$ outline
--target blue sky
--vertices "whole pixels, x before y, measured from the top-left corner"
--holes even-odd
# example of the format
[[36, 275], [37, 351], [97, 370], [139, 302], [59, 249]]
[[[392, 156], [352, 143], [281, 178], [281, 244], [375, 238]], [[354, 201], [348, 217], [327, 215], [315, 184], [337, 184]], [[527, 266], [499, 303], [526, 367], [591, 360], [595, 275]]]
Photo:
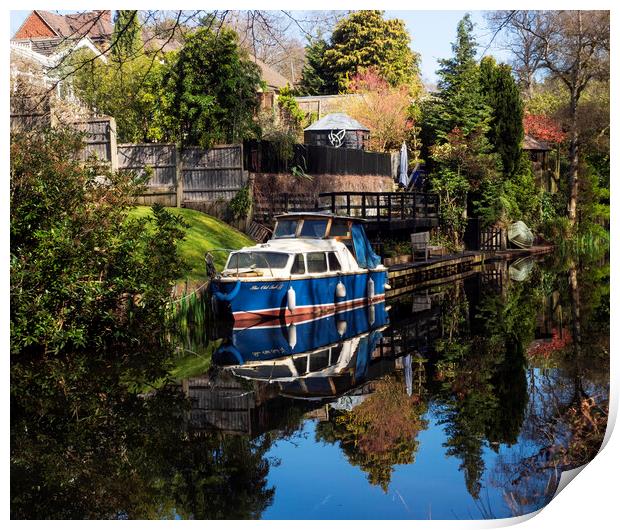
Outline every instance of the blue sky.
[[[437, 79], [435, 73], [438, 67], [437, 60], [450, 57], [452, 53], [451, 46], [456, 36], [456, 28], [459, 21], [468, 11], [386, 11], [386, 18], [399, 18], [405, 21], [408, 30], [412, 38], [411, 48], [421, 54], [421, 68], [423, 79], [428, 82], [434, 83]], [[487, 27], [482, 11], [469, 11], [474, 25], [474, 29], [480, 53], [486, 48], [492, 37], [492, 33]], [[500, 61], [508, 61], [507, 55], [499, 48], [497, 37], [486, 53], [493, 55]]]
[[[423, 78], [426, 82], [432, 83], [436, 82], [437, 59], [449, 57], [451, 53], [451, 43], [455, 40], [457, 22], [464, 16], [467, 11], [389, 11], [385, 12], [387, 18], [399, 18], [404, 20], [412, 39], [411, 45], [412, 49], [421, 54], [421, 67]], [[477, 39], [483, 50], [491, 40], [491, 33], [486, 26], [482, 11], [470, 11], [474, 23]], [[30, 11], [11, 11], [11, 36], [17, 30]], [[495, 55], [500, 61], [508, 59], [495, 43], [489, 49], [487, 53]]]

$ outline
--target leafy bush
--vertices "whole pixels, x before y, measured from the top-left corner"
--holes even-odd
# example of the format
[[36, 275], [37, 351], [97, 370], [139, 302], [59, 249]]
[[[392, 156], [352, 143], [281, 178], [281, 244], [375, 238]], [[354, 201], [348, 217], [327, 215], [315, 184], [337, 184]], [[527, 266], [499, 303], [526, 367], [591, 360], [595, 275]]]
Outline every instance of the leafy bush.
[[252, 204], [252, 197], [248, 186], [243, 186], [236, 194], [234, 198], [230, 201], [228, 206], [233, 215], [234, 219], [240, 219], [247, 216], [251, 208]]
[[280, 109], [281, 117], [290, 129], [297, 132], [301, 132], [306, 122], [306, 114], [300, 108], [293, 94], [292, 88], [288, 84], [280, 90], [277, 101]]
[[[82, 146], [80, 137], [71, 132], [49, 131], [40, 136], [29, 134], [11, 138], [11, 355], [12, 393], [29, 392], [21, 386], [46, 385], [45, 392], [60, 393], [64, 402], [77, 387], [85, 372], [99, 365], [114, 365], [116, 373], [125, 372], [128, 380], [150, 380], [164, 373], [165, 361], [170, 353], [163, 332], [165, 309], [174, 280], [182, 275], [184, 265], [177, 252], [177, 244], [184, 236], [181, 219], [157, 205], [153, 207], [153, 217], [148, 219], [128, 219], [127, 212], [142, 182], [130, 174], [113, 173], [105, 166], [79, 162], [77, 155]], [[34, 370], [43, 372], [42, 377], [28, 376]], [[148, 357], [135, 351], [138, 346], [141, 351], [150, 351]], [[53, 376], [54, 370], [61, 370], [63, 375]]]

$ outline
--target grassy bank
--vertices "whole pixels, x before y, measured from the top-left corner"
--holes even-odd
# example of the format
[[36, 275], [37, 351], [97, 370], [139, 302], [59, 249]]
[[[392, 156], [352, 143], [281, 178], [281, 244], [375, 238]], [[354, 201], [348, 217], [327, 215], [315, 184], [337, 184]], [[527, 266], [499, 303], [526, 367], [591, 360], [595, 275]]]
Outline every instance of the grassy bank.
[[[197, 211], [183, 208], [169, 208], [173, 213], [181, 216], [189, 226], [186, 231], [186, 236], [179, 246], [181, 254], [191, 268], [187, 276], [188, 280], [192, 281], [204, 279], [205, 273], [204, 255], [207, 251], [215, 249], [235, 249], [255, 243], [244, 234], [218, 219]], [[151, 208], [143, 205], [132, 208], [130, 215], [136, 217], [144, 217], [151, 214]], [[228, 253], [219, 251], [213, 253], [216, 267], [221, 270], [225, 263]]]

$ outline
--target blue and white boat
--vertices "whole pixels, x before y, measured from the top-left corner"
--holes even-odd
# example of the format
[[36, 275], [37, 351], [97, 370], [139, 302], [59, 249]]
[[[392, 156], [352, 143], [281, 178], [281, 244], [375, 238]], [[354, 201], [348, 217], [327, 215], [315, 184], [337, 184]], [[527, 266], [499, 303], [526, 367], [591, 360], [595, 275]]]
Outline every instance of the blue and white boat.
[[330, 214], [312, 212], [308, 213], [289, 213], [278, 216], [273, 236], [268, 242], [234, 251], [229, 255], [224, 271], [211, 281], [210, 289], [218, 305], [231, 313], [235, 321], [236, 328], [275, 318], [298, 322], [321, 315], [384, 301], [387, 285], [387, 270], [380, 262], [380, 257], [375, 254], [365, 233], [361, 220]]
[[308, 399], [321, 399], [341, 395], [367, 380], [373, 358], [380, 358], [374, 354], [382, 338], [382, 333], [389, 323], [388, 309], [383, 302], [368, 306], [312, 319], [299, 324], [275, 321], [275, 325], [268, 326], [260, 325], [233, 331], [222, 343], [213, 354], [213, 363], [236, 377], [279, 385], [280, 394], [289, 397]]

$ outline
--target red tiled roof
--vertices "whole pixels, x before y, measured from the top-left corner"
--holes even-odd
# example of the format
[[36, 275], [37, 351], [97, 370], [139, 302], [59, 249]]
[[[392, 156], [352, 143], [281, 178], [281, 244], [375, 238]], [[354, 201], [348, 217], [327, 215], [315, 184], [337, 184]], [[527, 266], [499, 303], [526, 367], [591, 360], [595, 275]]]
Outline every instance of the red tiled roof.
[[107, 10], [101, 10], [62, 15], [48, 11], [38, 10], [36, 12], [50, 27], [60, 37], [70, 37], [87, 36], [93, 39], [99, 39], [108, 37], [112, 34], [113, 28], [111, 18], [111, 11]]

